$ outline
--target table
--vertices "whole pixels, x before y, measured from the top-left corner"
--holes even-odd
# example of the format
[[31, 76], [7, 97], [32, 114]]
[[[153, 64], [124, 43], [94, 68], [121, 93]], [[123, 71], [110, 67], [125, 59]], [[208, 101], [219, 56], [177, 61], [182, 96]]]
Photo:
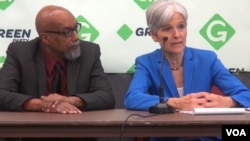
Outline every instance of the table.
[[[183, 136], [187, 137], [204, 136], [221, 136], [221, 124], [250, 124], [250, 114], [232, 115], [193, 115], [180, 113], [176, 113], [159, 115], [153, 115], [145, 111], [135, 111], [123, 109], [111, 109], [113, 110], [86, 111], [81, 114], [64, 114], [50, 113], [28, 112], [0, 112], [0, 137], [120, 137], [122, 133], [123, 137], [134, 137], [167, 136], [171, 137]], [[122, 132], [122, 126], [127, 118], [126, 126]], [[141, 117], [143, 116], [151, 116], [149, 117]]]

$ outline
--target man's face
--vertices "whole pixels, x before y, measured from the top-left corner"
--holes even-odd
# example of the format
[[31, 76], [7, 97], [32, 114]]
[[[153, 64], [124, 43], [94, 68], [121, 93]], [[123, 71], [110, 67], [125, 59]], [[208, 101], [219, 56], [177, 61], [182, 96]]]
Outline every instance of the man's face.
[[81, 54], [79, 37], [78, 36], [78, 32], [80, 29], [81, 25], [78, 23], [73, 22], [75, 23], [71, 25], [65, 25], [59, 29], [57, 30], [48, 30], [44, 32], [47, 34], [49, 43], [49, 48], [53, 55], [54, 55], [57, 57], [61, 58], [63, 57], [69, 60], [74, 60], [80, 56]]

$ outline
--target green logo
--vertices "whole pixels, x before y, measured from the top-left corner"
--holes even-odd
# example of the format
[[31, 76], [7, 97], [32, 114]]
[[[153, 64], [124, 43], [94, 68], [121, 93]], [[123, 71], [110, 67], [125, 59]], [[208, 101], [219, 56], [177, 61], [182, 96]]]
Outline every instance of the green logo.
[[0, 64], [4, 63], [5, 61], [5, 56], [1, 56], [0, 59]]
[[226, 43], [227, 43], [230, 38], [235, 34], [235, 30], [218, 14], [215, 14], [204, 26], [200, 31], [200, 34], [211, 44], [214, 49], [218, 50]]
[[143, 10], [147, 9], [154, 1], [155, 0], [134, 0], [135, 3]]
[[126, 73], [134, 73], [135, 71], [135, 65], [132, 65], [127, 71]]
[[94, 26], [89, 23], [83, 16], [78, 16], [77, 19], [78, 22], [81, 23], [81, 29], [78, 34], [80, 39], [93, 42], [99, 35], [99, 33]]
[[133, 31], [125, 24], [123, 25], [122, 25], [118, 31], [117, 30], [117, 34], [124, 40], [127, 40], [133, 33]]
[[3, 10], [4, 10], [11, 5], [14, 1], [15, 0], [0, 0], [0, 9]]

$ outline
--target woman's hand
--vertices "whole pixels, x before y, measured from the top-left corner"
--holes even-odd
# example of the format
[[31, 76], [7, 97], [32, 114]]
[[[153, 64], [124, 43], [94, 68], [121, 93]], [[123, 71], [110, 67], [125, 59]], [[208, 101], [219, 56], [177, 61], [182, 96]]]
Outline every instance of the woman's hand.
[[181, 110], [193, 110], [193, 108], [203, 108], [222, 107], [236, 107], [237, 105], [237, 103], [230, 97], [223, 96], [211, 93], [205, 92], [199, 92], [197, 93], [192, 93], [179, 98], [169, 98], [169, 99], [166, 103], [174, 108]]
[[192, 110], [194, 108], [199, 108], [197, 107], [203, 108], [205, 106], [206, 100], [205, 98], [207, 94], [206, 92], [201, 92], [199, 93], [192, 93], [179, 98], [169, 98], [169, 101], [168, 99], [167, 104], [177, 109], [182, 110]]
[[205, 103], [204, 107], [210, 108], [215, 107], [227, 108], [228, 107], [237, 107], [237, 103], [230, 97], [226, 96], [223, 96], [211, 93], [211, 94], [206, 95], [205, 98], [207, 102]]

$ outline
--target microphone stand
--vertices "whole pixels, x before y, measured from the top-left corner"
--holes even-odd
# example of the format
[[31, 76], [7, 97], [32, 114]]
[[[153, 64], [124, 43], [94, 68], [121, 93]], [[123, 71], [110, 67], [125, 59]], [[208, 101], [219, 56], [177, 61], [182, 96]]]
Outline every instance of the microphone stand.
[[[159, 87], [160, 92], [159, 99], [159, 103], [155, 105], [150, 107], [149, 110], [150, 113], [158, 114], [162, 114], [173, 113], [173, 111], [171, 107], [167, 105], [164, 101], [164, 94], [163, 79], [162, 72], [164, 57], [164, 52], [162, 48], [162, 55], [160, 67], [160, 89]], [[163, 47], [165, 47], [165, 44], [168, 39], [167, 37], [163, 37], [164, 45]]]

